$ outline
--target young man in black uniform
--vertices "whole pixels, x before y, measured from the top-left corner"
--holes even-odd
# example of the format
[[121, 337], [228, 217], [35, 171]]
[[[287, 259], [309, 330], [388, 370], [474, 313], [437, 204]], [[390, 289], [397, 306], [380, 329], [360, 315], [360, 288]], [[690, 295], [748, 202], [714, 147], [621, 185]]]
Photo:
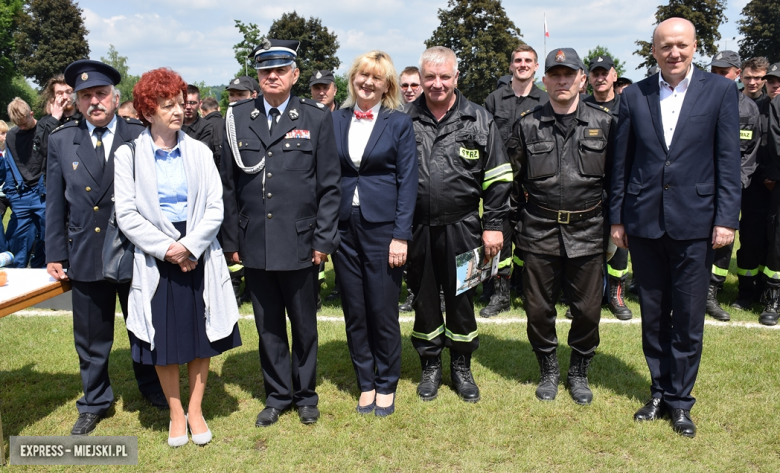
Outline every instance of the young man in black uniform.
[[[339, 242], [337, 227], [340, 201], [340, 168], [331, 115], [319, 102], [291, 95], [292, 86], [298, 80], [300, 72], [295, 63], [299, 41], [266, 40], [253, 52], [263, 96], [230, 104], [226, 118], [226, 132], [220, 171], [223, 182], [224, 219], [221, 233], [224, 251], [230, 265], [243, 261], [247, 289], [252, 302], [259, 339], [259, 351], [267, 398], [266, 406], [258, 416], [256, 425], [265, 427], [276, 423], [281, 413], [295, 404], [301, 423], [314, 424], [320, 417], [316, 390], [317, 338], [316, 302], [318, 288], [317, 277], [319, 264], [337, 249]], [[286, 321], [289, 316], [292, 334], [292, 356], [289, 349]]]
[[[777, 325], [780, 311], [780, 186], [774, 185], [771, 193], [771, 197], [768, 223], [769, 227], [769, 242], [766, 263], [763, 273], [763, 278], [765, 282], [765, 287], [762, 297], [764, 308], [759, 318], [761, 324], [770, 326]], [[776, 182], [780, 179], [780, 95], [772, 99], [770, 105], [768, 139], [768, 159], [766, 165], [766, 178]]]
[[[457, 91], [458, 62], [453, 50], [437, 46], [427, 49], [421, 56], [420, 65], [424, 93], [416, 100], [405, 105], [404, 111], [412, 117], [419, 158], [419, 184], [413, 230], [413, 239], [409, 246], [408, 269], [408, 284], [415, 295], [413, 306], [416, 315], [411, 340], [421, 358], [422, 374], [416, 393], [425, 401], [436, 399], [442, 378], [441, 353], [445, 347], [450, 348], [452, 384], [465, 402], [479, 402], [480, 394], [471, 372], [471, 356], [479, 344], [477, 328], [473, 307], [473, 288], [456, 296], [456, 279], [455, 256], [483, 246], [488, 259], [498, 256], [503, 243], [502, 229], [507, 215], [512, 172], [499, 131], [490, 114], [483, 108], [469, 101]], [[440, 306], [439, 286], [443, 288], [447, 317], [445, 322]], [[480, 199], [483, 203], [483, 212], [480, 220]]]
[[[758, 105], [744, 94], [739, 93], [740, 141], [741, 163], [740, 168], [743, 197], [750, 185], [758, 165], [757, 156], [760, 139], [760, 121]], [[707, 298], [706, 313], [718, 321], [730, 321], [730, 314], [721, 307], [717, 299], [717, 294], [721, 290], [727, 275], [733, 249], [733, 243], [715, 250], [715, 255]], [[726, 50], [718, 53], [713, 59], [710, 65], [712, 73], [720, 75], [734, 81], [738, 79], [741, 73], [741, 61], [739, 55], [735, 52]], [[749, 233], [754, 229], [740, 227], [740, 234], [745, 231]], [[761, 251], [761, 248], [755, 248], [755, 252]]]
[[[510, 62], [511, 82], [498, 88], [485, 99], [485, 109], [493, 115], [503, 143], [506, 145], [510, 137], [513, 124], [522, 112], [549, 102], [549, 95], [534, 84], [535, 74], [539, 67], [537, 53], [530, 45], [522, 44], [511, 53]], [[513, 272], [512, 237], [512, 228], [507, 219], [503, 230], [504, 240], [500, 257], [499, 271], [493, 282], [492, 292], [488, 283], [483, 284], [483, 296], [488, 295], [490, 303], [479, 312], [482, 317], [491, 317], [511, 309], [510, 288], [510, 278]], [[514, 278], [522, 288], [522, 256], [517, 251], [514, 260], [516, 273]]]
[[213, 136], [214, 132], [211, 124], [200, 117], [199, 112], [202, 101], [201, 101], [199, 88], [193, 85], [187, 85], [187, 94], [185, 102], [184, 117], [181, 130], [194, 139], [201, 142], [209, 147], [214, 153], [214, 147]]
[[[613, 60], [608, 54], [595, 57], [591, 60], [588, 69], [588, 79], [593, 91], [593, 95], [587, 97], [584, 102], [592, 103], [603, 107], [608, 110], [617, 122], [620, 102], [620, 95], [616, 93], [614, 85], [617, 79], [617, 73], [615, 69]], [[623, 298], [626, 291], [626, 282], [628, 271], [628, 259], [629, 253], [627, 249], [617, 248], [613, 256], [607, 263], [607, 278], [609, 298], [607, 307], [618, 320], [628, 320], [632, 318], [632, 311], [626, 306]]]
[[[528, 321], [528, 338], [540, 364], [541, 380], [535, 396], [547, 402], [556, 398], [560, 374], [556, 352], [558, 343], [555, 327], [556, 313], [555, 303], [564, 277], [570, 286], [570, 304], [573, 317], [568, 342], [572, 350], [567, 382], [572, 397], [577, 404], [591, 404], [592, 396], [587, 377], [588, 368], [598, 345], [606, 230], [603, 211], [603, 199], [607, 172], [611, 163], [611, 134], [615, 120], [604, 107], [579, 101], [579, 91], [586, 78], [582, 62], [574, 49], [562, 48], [551, 51], [545, 61], [544, 82], [550, 95], [550, 103], [523, 113], [514, 126], [508, 149], [514, 172], [510, 217], [515, 225], [516, 243], [525, 256], [524, 283]], [[528, 194], [527, 202], [522, 198], [523, 188]]]
[[[46, 251], [49, 274], [57, 280], [70, 280], [72, 285], [74, 338], [79, 357], [84, 396], [76, 402], [80, 414], [72, 430], [71, 435], [88, 435], [113, 404], [114, 398], [108, 374], [109, 357], [114, 337], [114, 326], [117, 295], [125, 318], [130, 283], [114, 284], [104, 279], [102, 250], [109, 218], [113, 209], [114, 153], [119, 146], [138, 137], [145, 128], [139, 120], [118, 118], [115, 114], [120, 99], [114, 87], [121, 79], [120, 74], [110, 66], [96, 61], [80, 60], [69, 65], [64, 72], [65, 79], [76, 93], [79, 111], [83, 114], [85, 120], [74, 120], [58, 128], [50, 135], [47, 169], [46, 230]], [[159, 409], [168, 409], [154, 366], [132, 362], [135, 375], [141, 394]]]

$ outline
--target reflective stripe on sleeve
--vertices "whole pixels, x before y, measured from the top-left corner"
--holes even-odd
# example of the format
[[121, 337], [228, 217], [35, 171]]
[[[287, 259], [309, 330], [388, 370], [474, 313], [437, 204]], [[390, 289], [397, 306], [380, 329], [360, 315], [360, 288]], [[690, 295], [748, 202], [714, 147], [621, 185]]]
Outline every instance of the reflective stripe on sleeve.
[[741, 276], [745, 276], [752, 277], [757, 276], [762, 270], [762, 269], [759, 265], [759, 267], [749, 269], [737, 268], [737, 274]]

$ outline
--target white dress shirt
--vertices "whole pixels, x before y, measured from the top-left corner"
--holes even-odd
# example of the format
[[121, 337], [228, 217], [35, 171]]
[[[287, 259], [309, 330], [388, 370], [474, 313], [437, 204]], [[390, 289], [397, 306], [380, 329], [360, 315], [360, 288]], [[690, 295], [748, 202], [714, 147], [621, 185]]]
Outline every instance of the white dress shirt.
[[265, 109], [267, 116], [268, 125], [270, 130], [272, 116], [271, 116], [270, 112], [271, 108], [277, 108], [281, 114], [278, 115], [277, 122], [278, 123], [282, 115], [285, 111], [290, 99], [289, 94], [287, 98], [279, 107], [274, 107], [271, 105], [263, 98]]
[[682, 106], [692, 77], [694, 67], [692, 64], [685, 78], [675, 87], [673, 87], [663, 79], [663, 74], [659, 72], [660, 101], [661, 117], [665, 141], [667, 148], [671, 146], [672, 139], [676, 128]]
[[[105, 151], [105, 159], [108, 160], [112, 149], [113, 141], [116, 132], [117, 120], [115, 115], [107, 126], [106, 125], [107, 130], [102, 137], [102, 145]], [[92, 142], [94, 148], [97, 144], [97, 137], [94, 133], [95, 125], [91, 124], [88, 120], [85, 120]]]
[[[357, 119], [353, 112], [349, 130], [348, 143], [349, 157], [357, 169], [359, 169], [366, 146], [369, 140], [374, 126], [378, 118], [381, 102], [370, 109], [374, 118], [370, 120], [368, 119]], [[352, 207], [360, 206], [360, 202], [357, 185], [352, 198]], [[356, 104], [353, 110], [364, 112]]]

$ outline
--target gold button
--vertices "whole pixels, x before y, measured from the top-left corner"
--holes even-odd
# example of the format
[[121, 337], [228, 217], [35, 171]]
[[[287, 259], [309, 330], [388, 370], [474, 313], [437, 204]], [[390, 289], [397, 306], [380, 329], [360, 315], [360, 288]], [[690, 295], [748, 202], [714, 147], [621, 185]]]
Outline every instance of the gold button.
[[96, 212], [100, 209], [98, 208], [100, 207], [96, 206], [92, 208], [94, 209], [93, 210]]
[[92, 191], [91, 190], [91, 187], [87, 186], [85, 190], [88, 192]]
[[241, 147], [242, 146], [242, 142], [239, 142], [239, 146]]
[[96, 233], [100, 233], [100, 231], [101, 231], [99, 227], [96, 227], [95, 230]]

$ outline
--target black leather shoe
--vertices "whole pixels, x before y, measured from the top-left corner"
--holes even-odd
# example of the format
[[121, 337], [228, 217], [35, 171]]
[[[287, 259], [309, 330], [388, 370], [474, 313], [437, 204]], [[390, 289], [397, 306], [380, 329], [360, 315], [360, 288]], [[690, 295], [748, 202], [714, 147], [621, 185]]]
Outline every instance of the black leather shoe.
[[764, 308], [759, 317], [759, 322], [764, 325], [771, 326], [777, 325], [779, 317], [778, 312], [780, 304], [780, 289], [774, 289], [767, 287], [762, 295], [762, 303], [764, 304]]
[[279, 419], [279, 417], [283, 411], [272, 407], [266, 407], [258, 414], [256, 422], [256, 427], [267, 427], [272, 425], [276, 423]]
[[158, 392], [150, 395], [146, 397], [147, 401], [148, 401], [155, 407], [161, 410], [165, 410], [170, 409], [166, 398], [163, 392]]
[[745, 311], [749, 310], [752, 303], [752, 299], [745, 297], [738, 297], [731, 305], [731, 307], [737, 309]]
[[413, 292], [409, 289], [407, 287], [407, 293], [408, 291], [407, 297], [404, 303], [400, 305], [399, 306], [399, 311], [402, 312], [412, 312], [413, 310], [413, 306], [414, 296]]
[[474, 380], [470, 368], [471, 354], [457, 353], [451, 350], [451, 376], [453, 387], [456, 391], [461, 399], [466, 402], [475, 403], [480, 400], [480, 394], [479, 389]]
[[299, 418], [302, 423], [307, 425], [316, 423], [320, 417], [320, 412], [316, 406], [298, 406], [298, 412]]
[[609, 295], [608, 308], [617, 319], [625, 321], [631, 319], [633, 315], [631, 309], [626, 306], [623, 297], [624, 297], [626, 282], [625, 277], [621, 278], [609, 276]]
[[656, 420], [661, 418], [665, 412], [664, 404], [661, 398], [653, 398], [648, 402], [634, 414], [634, 420], [639, 422]]
[[417, 395], [424, 401], [430, 401], [436, 399], [442, 380], [442, 365], [440, 356], [435, 357], [421, 357], [422, 373], [420, 382], [417, 388]]
[[[511, 310], [511, 301], [509, 285], [509, 279], [497, 276], [494, 277], [492, 282], [494, 289], [493, 294], [489, 300], [489, 304], [479, 311], [480, 316], [487, 318], [495, 316], [501, 313]], [[490, 284], [486, 280], [485, 284]]]
[[542, 401], [552, 401], [556, 398], [558, 390], [558, 386], [560, 379], [560, 370], [556, 352], [547, 354], [543, 353], [535, 353], [540, 367], [540, 383], [536, 390], [535, 394], [537, 398]]
[[83, 436], [88, 435], [95, 430], [97, 424], [103, 416], [91, 413], [81, 413], [78, 418], [71, 431], [71, 436]]
[[572, 350], [571, 354], [569, 371], [567, 375], [566, 386], [569, 390], [572, 398], [577, 404], [583, 405], [587, 405], [591, 404], [594, 395], [589, 387], [587, 376], [590, 363], [594, 355], [585, 356]]
[[683, 436], [691, 438], [695, 437], [696, 432], [696, 428], [690, 416], [690, 411], [683, 409], [672, 409], [672, 422], [674, 431]]

